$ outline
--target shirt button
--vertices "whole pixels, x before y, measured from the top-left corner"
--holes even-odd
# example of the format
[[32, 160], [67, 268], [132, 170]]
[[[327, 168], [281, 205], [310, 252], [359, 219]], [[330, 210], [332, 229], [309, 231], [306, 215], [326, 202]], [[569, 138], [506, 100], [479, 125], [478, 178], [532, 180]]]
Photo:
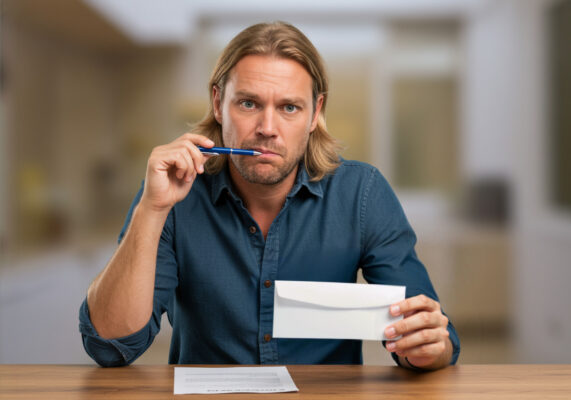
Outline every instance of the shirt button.
[[272, 286], [272, 282], [270, 280], [266, 280], [264, 283], [264, 285], [266, 288], [270, 288]]
[[272, 338], [270, 334], [265, 334], [264, 337], [264, 341], [267, 342], [271, 341]]
[[252, 234], [256, 233], [257, 230], [255, 226], [250, 226], [249, 228], [249, 232]]

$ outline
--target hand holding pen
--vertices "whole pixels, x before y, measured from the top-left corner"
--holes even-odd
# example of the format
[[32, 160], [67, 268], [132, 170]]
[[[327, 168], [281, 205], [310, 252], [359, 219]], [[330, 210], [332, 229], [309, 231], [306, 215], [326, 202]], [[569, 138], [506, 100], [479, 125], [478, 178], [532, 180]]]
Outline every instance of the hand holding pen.
[[188, 194], [197, 175], [204, 173], [204, 165], [209, 157], [225, 154], [232, 154], [250, 156], [262, 154], [254, 150], [213, 147], [215, 143], [205, 136], [187, 133], [167, 144], [155, 147], [148, 160], [147, 170], [144, 189], [140, 204], [155, 211], [168, 212], [178, 202], [184, 199]]

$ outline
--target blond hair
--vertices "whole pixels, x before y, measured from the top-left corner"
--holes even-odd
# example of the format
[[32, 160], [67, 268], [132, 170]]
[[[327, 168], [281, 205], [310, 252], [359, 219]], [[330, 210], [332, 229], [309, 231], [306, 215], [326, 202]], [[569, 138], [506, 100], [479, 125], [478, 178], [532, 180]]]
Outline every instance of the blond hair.
[[[193, 132], [209, 137], [219, 146], [223, 145], [221, 126], [215, 118], [213, 107], [213, 89], [216, 85], [220, 90], [222, 99], [227, 80], [232, 69], [242, 58], [248, 55], [269, 55], [294, 60], [306, 69], [312, 79], [313, 110], [320, 94], [324, 97], [316, 128], [310, 135], [307, 147], [304, 156], [304, 164], [312, 181], [318, 181], [335, 170], [340, 163], [338, 151], [340, 147], [337, 141], [327, 132], [324, 114], [326, 106], [328, 87], [328, 80], [322, 60], [318, 52], [306, 36], [298, 28], [283, 22], [255, 24], [245, 29], [230, 41], [220, 56], [213, 71], [209, 82], [210, 98], [209, 108], [205, 117], [194, 127]], [[212, 174], [220, 172], [225, 166], [227, 162], [227, 157], [212, 157], [205, 165], [206, 172]]]

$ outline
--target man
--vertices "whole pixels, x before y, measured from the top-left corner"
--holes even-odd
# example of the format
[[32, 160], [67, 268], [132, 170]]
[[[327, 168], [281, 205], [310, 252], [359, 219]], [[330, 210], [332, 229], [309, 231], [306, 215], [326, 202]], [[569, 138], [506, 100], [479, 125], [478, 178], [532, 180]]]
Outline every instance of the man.
[[[173, 330], [169, 362], [178, 364], [209, 363], [227, 364], [362, 363], [361, 340], [272, 339], [274, 280], [354, 282], [359, 268], [370, 283], [407, 285], [407, 299], [391, 306], [391, 314], [405, 316], [384, 331], [388, 338], [403, 337], [385, 345], [399, 365], [415, 369], [437, 369], [456, 362], [460, 347], [454, 328], [444, 316], [426, 271], [414, 252], [415, 237], [392, 190], [376, 169], [364, 163], [343, 160], [338, 156], [336, 143], [326, 131], [324, 115], [328, 85], [320, 56], [306, 37], [296, 27], [283, 23], [253, 25], [236, 36], [223, 52], [210, 79], [211, 103], [207, 116], [193, 131], [168, 144], [154, 149], [149, 157], [145, 181], [130, 210], [117, 251], [101, 274], [93, 281], [80, 311], [80, 326], [86, 351], [102, 366], [128, 365], [144, 352], [158, 332], [162, 313], [166, 311]], [[214, 145], [257, 150], [260, 156], [204, 156], [197, 146], [209, 148]]]

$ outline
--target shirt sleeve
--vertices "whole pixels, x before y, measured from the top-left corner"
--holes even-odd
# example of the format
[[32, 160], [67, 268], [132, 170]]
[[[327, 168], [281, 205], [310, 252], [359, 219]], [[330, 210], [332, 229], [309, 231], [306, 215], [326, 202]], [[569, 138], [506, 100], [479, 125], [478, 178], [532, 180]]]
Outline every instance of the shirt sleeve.
[[[162, 314], [169, 311], [173, 299], [174, 291], [178, 283], [178, 269], [173, 244], [173, 211], [171, 210], [163, 229], [158, 247], [153, 306], [153, 312], [149, 321], [142, 329], [128, 336], [115, 339], [105, 339], [99, 336], [90, 319], [88, 306], [86, 298], [82, 303], [79, 313], [79, 329], [81, 333], [84, 347], [88, 355], [101, 366], [109, 367], [129, 365], [139, 357], [152, 343], [159, 331]], [[142, 187], [134, 200], [129, 211], [123, 228], [119, 237], [119, 243], [126, 233], [135, 207], [141, 199]]]
[[[362, 252], [361, 265], [364, 278], [370, 283], [406, 286], [406, 298], [422, 294], [435, 300], [439, 300], [424, 266], [418, 258], [414, 249], [416, 242], [416, 236], [407, 220], [403, 210], [396, 196], [388, 183], [375, 168], [371, 174], [363, 193], [360, 214]], [[453, 347], [452, 365], [456, 363], [460, 352], [460, 342], [453, 324], [449, 321], [448, 329]], [[398, 357], [392, 352], [392, 356], [398, 364]]]

